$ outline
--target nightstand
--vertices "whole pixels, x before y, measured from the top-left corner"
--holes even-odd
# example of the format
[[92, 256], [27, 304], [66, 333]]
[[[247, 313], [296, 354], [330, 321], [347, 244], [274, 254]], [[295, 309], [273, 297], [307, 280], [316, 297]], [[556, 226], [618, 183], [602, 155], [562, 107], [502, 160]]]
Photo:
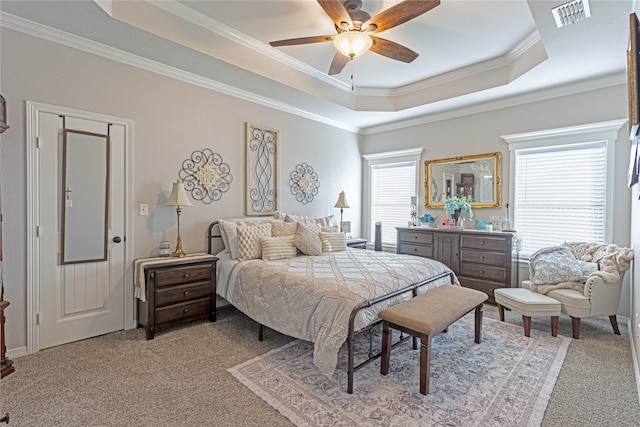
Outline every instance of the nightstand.
[[366, 249], [367, 240], [366, 239], [358, 238], [351, 238], [353, 239], [348, 239], [346, 240], [347, 246], [353, 248]]
[[134, 261], [134, 274], [137, 274], [140, 281], [144, 280], [142, 294], [138, 302], [138, 321], [140, 326], [145, 328], [147, 339], [153, 339], [156, 332], [187, 322], [202, 319], [208, 319], [215, 322], [216, 311], [216, 266], [217, 258], [207, 254], [195, 254], [180, 258], [162, 258], [142, 259]]

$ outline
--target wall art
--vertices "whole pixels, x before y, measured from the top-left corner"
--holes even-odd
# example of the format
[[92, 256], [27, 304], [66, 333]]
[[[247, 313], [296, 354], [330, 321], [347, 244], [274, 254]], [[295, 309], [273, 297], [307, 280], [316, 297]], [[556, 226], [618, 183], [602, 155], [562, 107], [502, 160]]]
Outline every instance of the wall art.
[[245, 123], [245, 177], [246, 181], [245, 198], [245, 215], [272, 215], [278, 210], [279, 204], [277, 191], [278, 185], [278, 175], [277, 171], [279, 130], [255, 126], [249, 123]]
[[228, 191], [233, 178], [231, 174], [229, 165], [225, 163], [220, 155], [207, 148], [200, 151], [196, 151], [192, 153], [191, 157], [183, 162], [182, 167], [179, 173], [179, 177], [183, 182], [185, 191], [189, 192], [194, 200], [208, 204], [220, 200], [223, 194]]
[[305, 204], [312, 202], [314, 198], [318, 193], [319, 185], [320, 185], [317, 174], [310, 165], [305, 162], [296, 166], [290, 175], [289, 185], [292, 193], [298, 202]]

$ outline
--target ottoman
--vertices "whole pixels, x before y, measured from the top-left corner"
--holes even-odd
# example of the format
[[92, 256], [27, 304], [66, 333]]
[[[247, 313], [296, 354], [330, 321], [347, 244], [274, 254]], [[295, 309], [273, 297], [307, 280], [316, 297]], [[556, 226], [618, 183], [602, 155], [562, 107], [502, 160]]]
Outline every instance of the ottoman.
[[500, 320], [504, 322], [504, 309], [505, 307], [521, 314], [524, 325], [524, 335], [530, 337], [531, 321], [531, 317], [536, 316], [547, 316], [551, 317], [551, 335], [557, 337], [559, 317], [561, 310], [561, 303], [557, 300], [548, 296], [522, 288], [503, 288], [494, 290], [495, 300], [498, 306]]

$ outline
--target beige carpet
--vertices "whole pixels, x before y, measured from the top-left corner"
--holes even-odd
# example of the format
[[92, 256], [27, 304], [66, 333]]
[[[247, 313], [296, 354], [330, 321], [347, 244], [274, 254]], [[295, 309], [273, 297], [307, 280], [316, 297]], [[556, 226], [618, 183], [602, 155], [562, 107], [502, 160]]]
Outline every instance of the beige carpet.
[[[235, 379], [227, 370], [294, 340], [270, 330], [265, 330], [265, 342], [256, 341], [257, 328], [255, 323], [238, 311], [220, 312], [217, 323], [199, 322], [157, 334], [154, 340], [146, 341], [142, 330], [124, 331], [49, 349], [15, 359], [16, 372], [0, 380], [0, 414], [11, 413], [11, 426], [209, 426], [276, 427], [292, 425], [287, 419]], [[583, 320], [580, 340], [572, 340], [542, 421], [542, 426], [635, 426], [640, 419], [640, 412], [626, 324], [620, 323], [622, 336], [613, 335], [607, 318]], [[549, 319], [534, 319], [532, 327], [547, 335], [549, 330]], [[563, 316], [560, 320], [560, 335], [571, 337], [570, 319]], [[521, 319], [516, 313], [508, 312], [506, 322], [521, 325]], [[496, 307], [486, 306], [484, 318], [497, 318]], [[359, 386], [358, 372], [356, 378], [356, 392]]]
[[[440, 334], [433, 338], [430, 392], [426, 397], [419, 394], [419, 352], [412, 349], [411, 342], [407, 341], [393, 350], [389, 374], [383, 378], [379, 372], [379, 363], [371, 363], [356, 373], [354, 392], [351, 396], [346, 391], [347, 351], [341, 351], [336, 375], [329, 380], [313, 364], [312, 343], [297, 341], [228, 370], [242, 383], [299, 427], [313, 427], [343, 425], [368, 426], [427, 426], [438, 425], [473, 426], [536, 425], [540, 424], [571, 339], [533, 331], [530, 338], [524, 337], [521, 327], [485, 318], [482, 342], [476, 345], [473, 340], [474, 322], [472, 313], [452, 325], [447, 334]], [[365, 357], [369, 348], [366, 334], [356, 338], [356, 351]], [[379, 328], [377, 328], [374, 349], [379, 349]]]

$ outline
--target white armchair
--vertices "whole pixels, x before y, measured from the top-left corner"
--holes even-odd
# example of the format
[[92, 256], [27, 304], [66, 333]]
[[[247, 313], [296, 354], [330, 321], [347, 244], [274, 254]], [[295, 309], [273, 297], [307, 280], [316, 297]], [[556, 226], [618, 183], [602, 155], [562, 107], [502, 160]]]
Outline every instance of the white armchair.
[[559, 247], [551, 247], [543, 249], [533, 254], [530, 260], [530, 280], [522, 282], [522, 286], [558, 300], [561, 304], [561, 311], [571, 317], [573, 338], [578, 340], [580, 332], [580, 319], [585, 317], [608, 316], [615, 334], [620, 335], [616, 316], [620, 300], [624, 275], [634, 257], [632, 249], [619, 247], [614, 244], [600, 244], [581, 242], [568, 242]]
[[[546, 295], [555, 299], [561, 302], [561, 311], [571, 317], [572, 321], [572, 334], [574, 339], [578, 339], [580, 331], [580, 318], [599, 316], [608, 316], [615, 334], [620, 335], [617, 320], [617, 312], [621, 294], [624, 272], [616, 283], [606, 283], [601, 277], [593, 276], [587, 279], [585, 283], [583, 292], [573, 289], [558, 289], [547, 292]], [[523, 281], [523, 287], [530, 287], [530, 281]]]

